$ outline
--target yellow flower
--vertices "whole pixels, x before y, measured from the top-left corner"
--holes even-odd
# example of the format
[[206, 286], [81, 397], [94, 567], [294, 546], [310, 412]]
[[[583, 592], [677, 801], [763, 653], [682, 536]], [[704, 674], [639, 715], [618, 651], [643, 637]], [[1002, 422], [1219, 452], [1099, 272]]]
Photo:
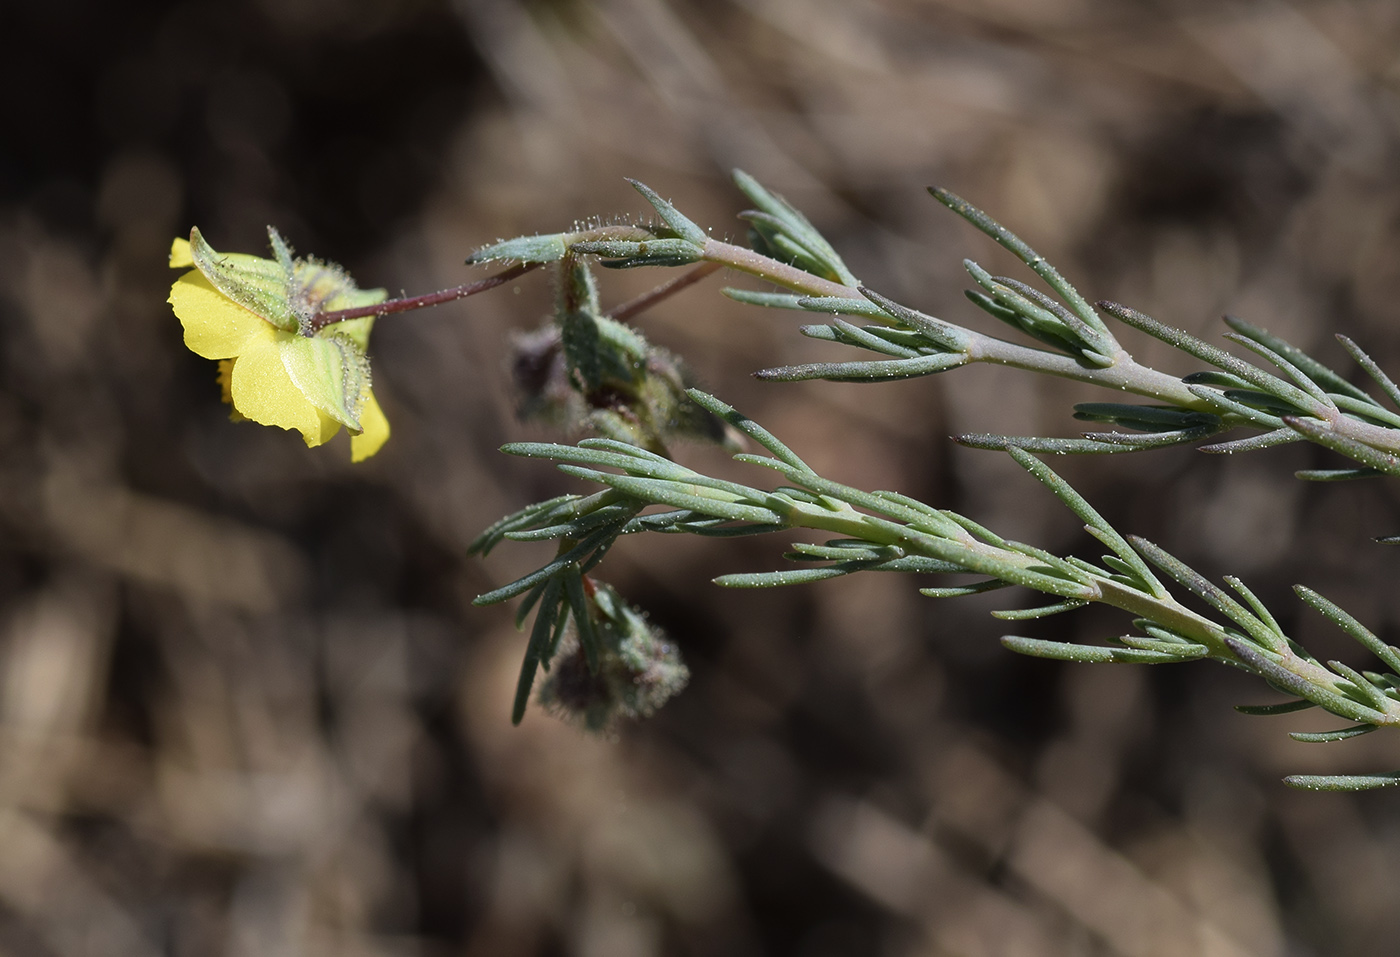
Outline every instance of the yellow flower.
[[300, 431], [309, 448], [323, 444], [345, 426], [351, 433], [352, 461], [358, 462], [374, 454], [389, 437], [389, 426], [372, 392], [366, 350], [374, 316], [337, 322], [317, 330], [313, 321], [319, 313], [377, 304], [386, 298], [385, 290], [359, 290], [340, 266], [295, 258], [276, 231], [268, 227], [275, 260], [240, 254], [216, 254], [195, 228], [188, 241], [176, 238], [170, 250], [171, 268], [191, 268], [172, 285], [169, 301], [183, 326], [186, 346], [202, 357], [218, 360], [224, 398], [234, 409], [232, 417]]

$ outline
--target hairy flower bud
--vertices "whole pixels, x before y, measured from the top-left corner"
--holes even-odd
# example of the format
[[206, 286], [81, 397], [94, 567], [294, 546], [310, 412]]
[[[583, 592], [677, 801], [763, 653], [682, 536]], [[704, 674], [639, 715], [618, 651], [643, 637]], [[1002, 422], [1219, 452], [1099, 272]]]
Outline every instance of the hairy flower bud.
[[610, 586], [596, 581], [590, 606], [597, 612], [591, 625], [598, 642], [598, 668], [592, 672], [573, 625], [560, 643], [549, 674], [538, 691], [538, 703], [559, 716], [576, 721], [591, 731], [608, 731], [621, 720], [647, 718], [687, 684], [690, 674], [677, 648], [660, 629], [649, 623], [641, 612], [621, 599]]

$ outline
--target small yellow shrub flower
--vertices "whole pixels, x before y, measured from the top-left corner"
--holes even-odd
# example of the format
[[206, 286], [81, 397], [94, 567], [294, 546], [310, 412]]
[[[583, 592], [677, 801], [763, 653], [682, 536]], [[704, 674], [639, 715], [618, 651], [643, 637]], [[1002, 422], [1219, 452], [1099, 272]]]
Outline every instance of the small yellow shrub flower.
[[352, 461], [358, 462], [374, 454], [389, 437], [389, 425], [373, 394], [366, 351], [374, 316], [336, 322], [319, 329], [313, 320], [321, 313], [379, 304], [387, 298], [384, 290], [360, 290], [340, 267], [310, 259], [296, 259], [275, 229], [268, 228], [275, 259], [215, 252], [195, 228], [188, 241], [176, 238], [170, 250], [171, 268], [191, 268], [172, 285], [169, 301], [184, 327], [185, 344], [198, 355], [219, 361], [219, 379], [225, 400], [233, 407], [232, 417], [300, 431], [309, 448], [323, 444], [345, 426], [351, 433]]

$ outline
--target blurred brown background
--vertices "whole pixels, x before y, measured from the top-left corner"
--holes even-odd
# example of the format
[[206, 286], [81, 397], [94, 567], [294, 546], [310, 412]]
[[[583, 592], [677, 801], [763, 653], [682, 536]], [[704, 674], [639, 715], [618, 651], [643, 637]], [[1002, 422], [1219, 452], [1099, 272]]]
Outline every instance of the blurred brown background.
[[[56, 1], [0, 4], [0, 121], [0, 955], [1042, 955], [1321, 955], [1389, 952], [1400, 931], [1400, 798], [1289, 793], [1283, 773], [1400, 767], [1392, 735], [1323, 747], [1289, 742], [1286, 730], [1336, 727], [1324, 718], [1246, 719], [1229, 705], [1270, 699], [1262, 685], [1214, 666], [1091, 668], [1020, 659], [998, 648], [997, 601], [920, 599], [912, 581], [880, 576], [764, 593], [719, 593], [713, 574], [774, 567], [777, 542], [631, 541], [613, 552], [605, 575], [681, 642], [694, 674], [691, 688], [649, 723], [602, 741], [536, 712], [512, 729], [508, 705], [523, 644], [506, 609], [473, 610], [470, 597], [541, 562], [545, 551], [510, 545], [481, 563], [464, 545], [497, 515], [574, 486], [541, 465], [498, 456], [501, 441], [549, 433], [513, 422], [504, 355], [511, 331], [535, 325], [551, 295], [543, 276], [461, 304], [380, 321], [374, 340], [376, 387], [395, 434], [377, 458], [352, 469], [344, 444], [308, 452], [295, 435], [228, 423], [209, 363], [187, 352], [166, 303], [168, 242], [197, 223], [218, 249], [259, 252], [271, 221], [303, 251], [344, 263], [363, 285], [419, 292], [470, 280], [461, 260], [485, 241], [644, 208], [621, 177], [639, 177], [717, 233], [740, 234], [728, 169], [740, 165], [805, 210], [875, 289], [948, 318], [977, 321], [958, 262], [967, 255], [1015, 276], [1019, 267], [922, 192], [944, 184], [1000, 216], [1093, 298], [1116, 298], [1211, 338], [1229, 309], [1342, 363], [1331, 332], [1349, 333], [1394, 370], [1400, 359], [1400, 7], [1391, 1], [1239, 4], [1089, 0], [535, 0], [274, 0], [225, 4]], [[955, 431], [1075, 434], [1068, 405], [1103, 395], [988, 368], [891, 386], [761, 385], [750, 370], [832, 353], [796, 335], [797, 319], [734, 306], [711, 283], [642, 317], [647, 335], [686, 356], [706, 385], [771, 427], [834, 479], [922, 496], [1043, 547], [1099, 554], [1047, 494], [1001, 456], [951, 447]], [[1400, 529], [1395, 485], [1302, 486], [1290, 471], [1331, 461], [1313, 449], [1290, 448], [1224, 460], [1184, 450], [1058, 464], [1122, 529], [1150, 536], [1211, 575], [1242, 574], [1319, 655], [1361, 660], [1286, 591], [1306, 580], [1394, 641], [1400, 614], [1395, 555], [1366, 539]], [[1085, 612], [1019, 628], [1036, 636], [1096, 639], [1125, 628], [1121, 617]], [[637, 294], [660, 274], [604, 275], [609, 303]], [[1185, 372], [1192, 366], [1135, 336], [1138, 353]]]

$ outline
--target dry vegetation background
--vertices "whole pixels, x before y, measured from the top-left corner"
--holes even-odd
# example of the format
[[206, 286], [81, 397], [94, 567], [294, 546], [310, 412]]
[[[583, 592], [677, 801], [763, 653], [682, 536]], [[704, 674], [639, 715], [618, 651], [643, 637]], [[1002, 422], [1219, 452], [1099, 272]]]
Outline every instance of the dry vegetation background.
[[[946, 184], [1018, 229], [1092, 298], [1116, 298], [1211, 338], [1231, 310], [1342, 363], [1332, 332], [1351, 334], [1394, 371], [1400, 363], [1400, 7], [1391, 1], [1271, 3], [1080, 0], [553, 0], [294, 0], [170, 3], [4, 3], [0, 179], [0, 955], [866, 955], [1322, 955], [1390, 952], [1400, 930], [1400, 803], [1394, 795], [1320, 796], [1286, 791], [1284, 772], [1395, 768], [1393, 734], [1324, 747], [1290, 743], [1284, 731], [1335, 722], [1239, 717], [1230, 704], [1270, 699], [1263, 686], [1209, 664], [1166, 669], [1061, 667], [1001, 651], [990, 602], [921, 600], [911, 581], [881, 576], [758, 594], [720, 594], [708, 578], [777, 562], [774, 542], [632, 541], [614, 552], [606, 575], [682, 643], [693, 686], [651, 722], [600, 741], [536, 712], [513, 730], [508, 705], [523, 644], [504, 609], [472, 610], [470, 597], [541, 561], [541, 551], [508, 546], [483, 564], [464, 545], [497, 515], [572, 486], [545, 467], [496, 455], [501, 441], [548, 433], [514, 423], [504, 358], [511, 331], [534, 326], [550, 301], [547, 279], [378, 325], [375, 387], [396, 432], [379, 457], [352, 469], [344, 445], [308, 452], [294, 435], [228, 423], [209, 363], [187, 352], [165, 301], [169, 239], [197, 224], [220, 250], [261, 251], [271, 221], [302, 250], [344, 263], [364, 285], [419, 292], [470, 280], [461, 259], [488, 240], [643, 208], [621, 177], [642, 178], [704, 225], [738, 234], [729, 168], [740, 165], [805, 209], [870, 286], [938, 315], [971, 319], [958, 262], [971, 254], [1003, 274], [1019, 267], [922, 192]], [[1074, 434], [1067, 406], [1098, 394], [986, 368], [893, 386], [760, 385], [749, 370], [830, 353], [796, 335], [797, 322], [723, 301], [712, 283], [643, 317], [645, 333], [688, 358], [705, 384], [772, 428], [835, 479], [923, 496], [1044, 547], [1098, 554], [1045, 492], [1001, 456], [952, 448], [946, 435], [971, 429]], [[1316, 652], [1359, 661], [1286, 591], [1305, 580], [1393, 640], [1400, 622], [1395, 555], [1366, 538], [1400, 529], [1395, 485], [1302, 486], [1290, 471], [1329, 460], [1307, 448], [1222, 460], [1183, 450], [1060, 465], [1120, 527], [1152, 537], [1212, 575], [1241, 573]], [[1028, 634], [1092, 639], [1124, 627], [1115, 616], [1083, 613], [1036, 625]], [[661, 276], [605, 275], [607, 299], [621, 302]], [[1169, 368], [1191, 368], [1130, 336]]]

